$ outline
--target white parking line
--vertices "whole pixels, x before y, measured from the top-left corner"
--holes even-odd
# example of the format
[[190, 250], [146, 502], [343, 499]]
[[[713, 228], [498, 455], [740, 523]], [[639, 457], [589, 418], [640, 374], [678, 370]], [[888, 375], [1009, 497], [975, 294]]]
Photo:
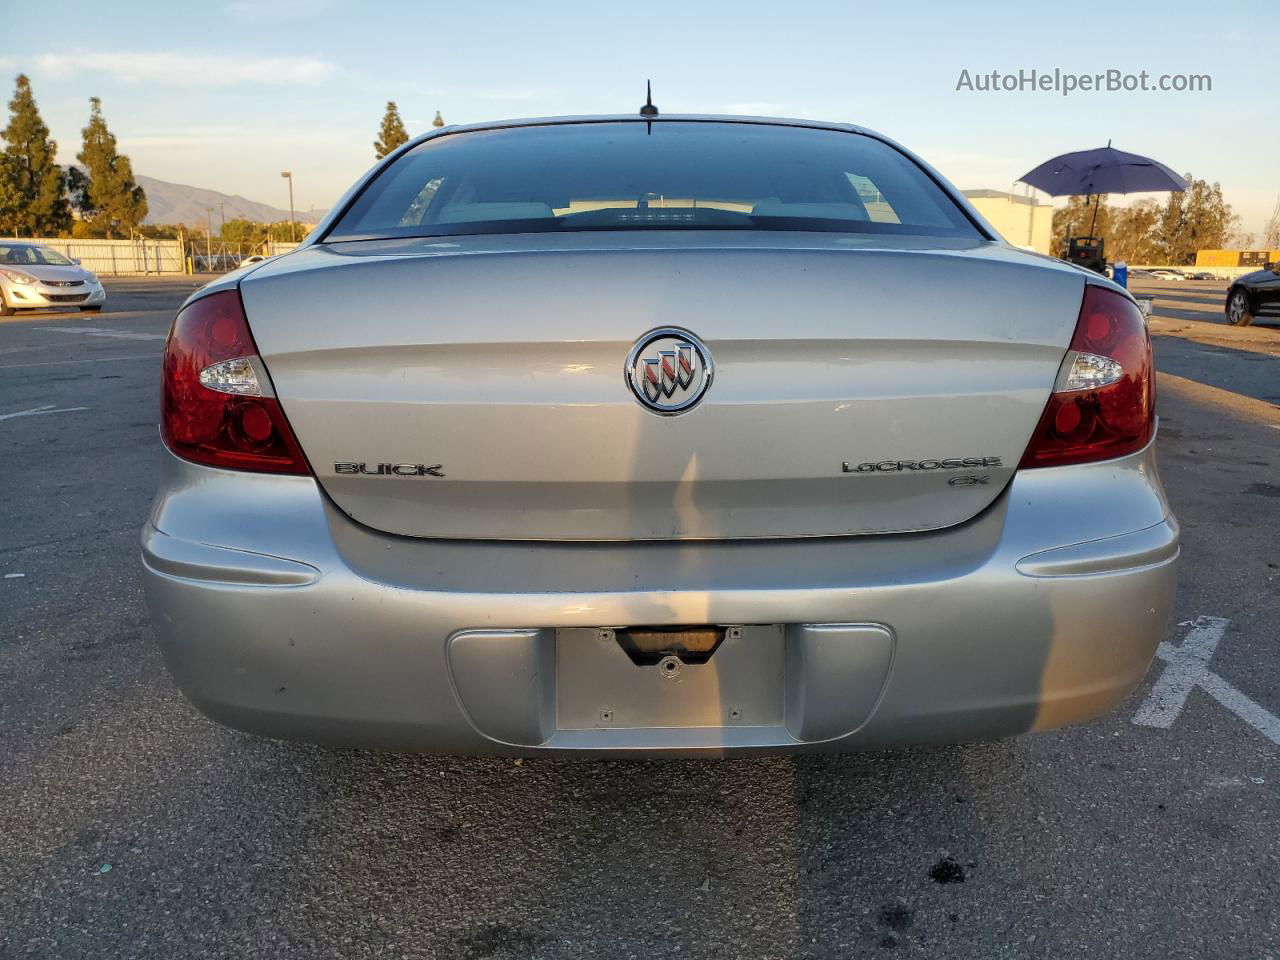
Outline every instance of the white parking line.
[[81, 406], [65, 408], [57, 408], [52, 404], [7, 414], [0, 414], [0, 421], [8, 420], [23, 417], [69, 412], [83, 411], [90, 408], [86, 406]]
[[1280, 719], [1275, 716], [1209, 669], [1209, 663], [1230, 621], [1224, 618], [1199, 617], [1180, 647], [1162, 641], [1157, 650], [1157, 657], [1166, 662], [1167, 666], [1133, 719], [1134, 724], [1167, 729], [1177, 720], [1192, 690], [1198, 686], [1225, 707], [1276, 744], [1280, 744]]
[[1159, 645], [1157, 656], [1169, 664], [1153, 687], [1146, 701], [1132, 720], [1135, 724], [1164, 728], [1170, 727], [1180, 714], [1190, 693], [1208, 670], [1208, 665], [1229, 621], [1225, 619], [1201, 617], [1184, 639], [1180, 649], [1164, 641]]
[[167, 339], [167, 334], [142, 333], [91, 327], [54, 327], [50, 326], [35, 328], [43, 331], [85, 335], [89, 336], [131, 340], [163, 340]]

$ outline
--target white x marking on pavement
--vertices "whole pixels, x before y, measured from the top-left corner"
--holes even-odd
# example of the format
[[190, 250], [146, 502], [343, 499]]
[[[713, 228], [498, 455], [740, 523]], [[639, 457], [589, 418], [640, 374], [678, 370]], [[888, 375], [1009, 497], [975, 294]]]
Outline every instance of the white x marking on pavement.
[[1273, 742], [1280, 745], [1280, 719], [1241, 692], [1221, 677], [1209, 670], [1209, 664], [1230, 620], [1216, 617], [1199, 617], [1179, 647], [1165, 641], [1160, 643], [1156, 655], [1167, 664], [1145, 701], [1133, 718], [1135, 724], [1168, 729], [1179, 716], [1192, 690], [1198, 686], [1221, 704]]

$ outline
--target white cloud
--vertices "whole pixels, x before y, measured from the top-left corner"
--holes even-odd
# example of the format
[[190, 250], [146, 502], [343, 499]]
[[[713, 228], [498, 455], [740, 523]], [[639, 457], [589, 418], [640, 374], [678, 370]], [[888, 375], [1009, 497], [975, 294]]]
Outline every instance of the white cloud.
[[229, 86], [243, 84], [276, 85], [314, 85], [331, 76], [337, 69], [331, 62], [309, 57], [273, 57], [249, 59], [241, 56], [156, 52], [121, 52], [107, 53], [42, 54], [34, 61], [40, 70], [56, 76], [65, 76], [86, 72], [105, 73], [127, 83], [158, 83], [187, 86]]

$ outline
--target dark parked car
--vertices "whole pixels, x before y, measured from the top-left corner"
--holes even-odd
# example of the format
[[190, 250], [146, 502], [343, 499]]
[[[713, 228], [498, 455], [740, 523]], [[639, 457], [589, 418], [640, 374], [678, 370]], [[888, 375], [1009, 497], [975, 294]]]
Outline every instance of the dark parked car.
[[1280, 319], [1280, 263], [1269, 263], [1264, 269], [1236, 278], [1228, 290], [1225, 309], [1227, 323], [1239, 326], [1248, 326], [1256, 319]]

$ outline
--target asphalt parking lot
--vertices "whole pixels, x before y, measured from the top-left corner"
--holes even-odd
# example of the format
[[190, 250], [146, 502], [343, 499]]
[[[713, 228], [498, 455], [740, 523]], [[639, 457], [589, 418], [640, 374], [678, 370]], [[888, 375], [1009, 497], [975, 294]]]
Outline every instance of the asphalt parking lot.
[[1167, 641], [1144, 683], [1116, 712], [1086, 726], [980, 745], [800, 759], [635, 761], [444, 759], [329, 750], [252, 738], [206, 722], [177, 693], [158, 658], [141, 599], [136, 540], [149, 506], [157, 457], [158, 360], [172, 315], [191, 280], [110, 280], [107, 312], [43, 314], [0, 319], [0, 848], [0, 957], [388, 957], [463, 958], [1225, 957], [1280, 957], [1280, 453], [1280, 326], [1231, 329], [1221, 323], [1221, 283], [1135, 283], [1136, 292], [1154, 295], [1162, 474], [1185, 535], [1180, 595]]

